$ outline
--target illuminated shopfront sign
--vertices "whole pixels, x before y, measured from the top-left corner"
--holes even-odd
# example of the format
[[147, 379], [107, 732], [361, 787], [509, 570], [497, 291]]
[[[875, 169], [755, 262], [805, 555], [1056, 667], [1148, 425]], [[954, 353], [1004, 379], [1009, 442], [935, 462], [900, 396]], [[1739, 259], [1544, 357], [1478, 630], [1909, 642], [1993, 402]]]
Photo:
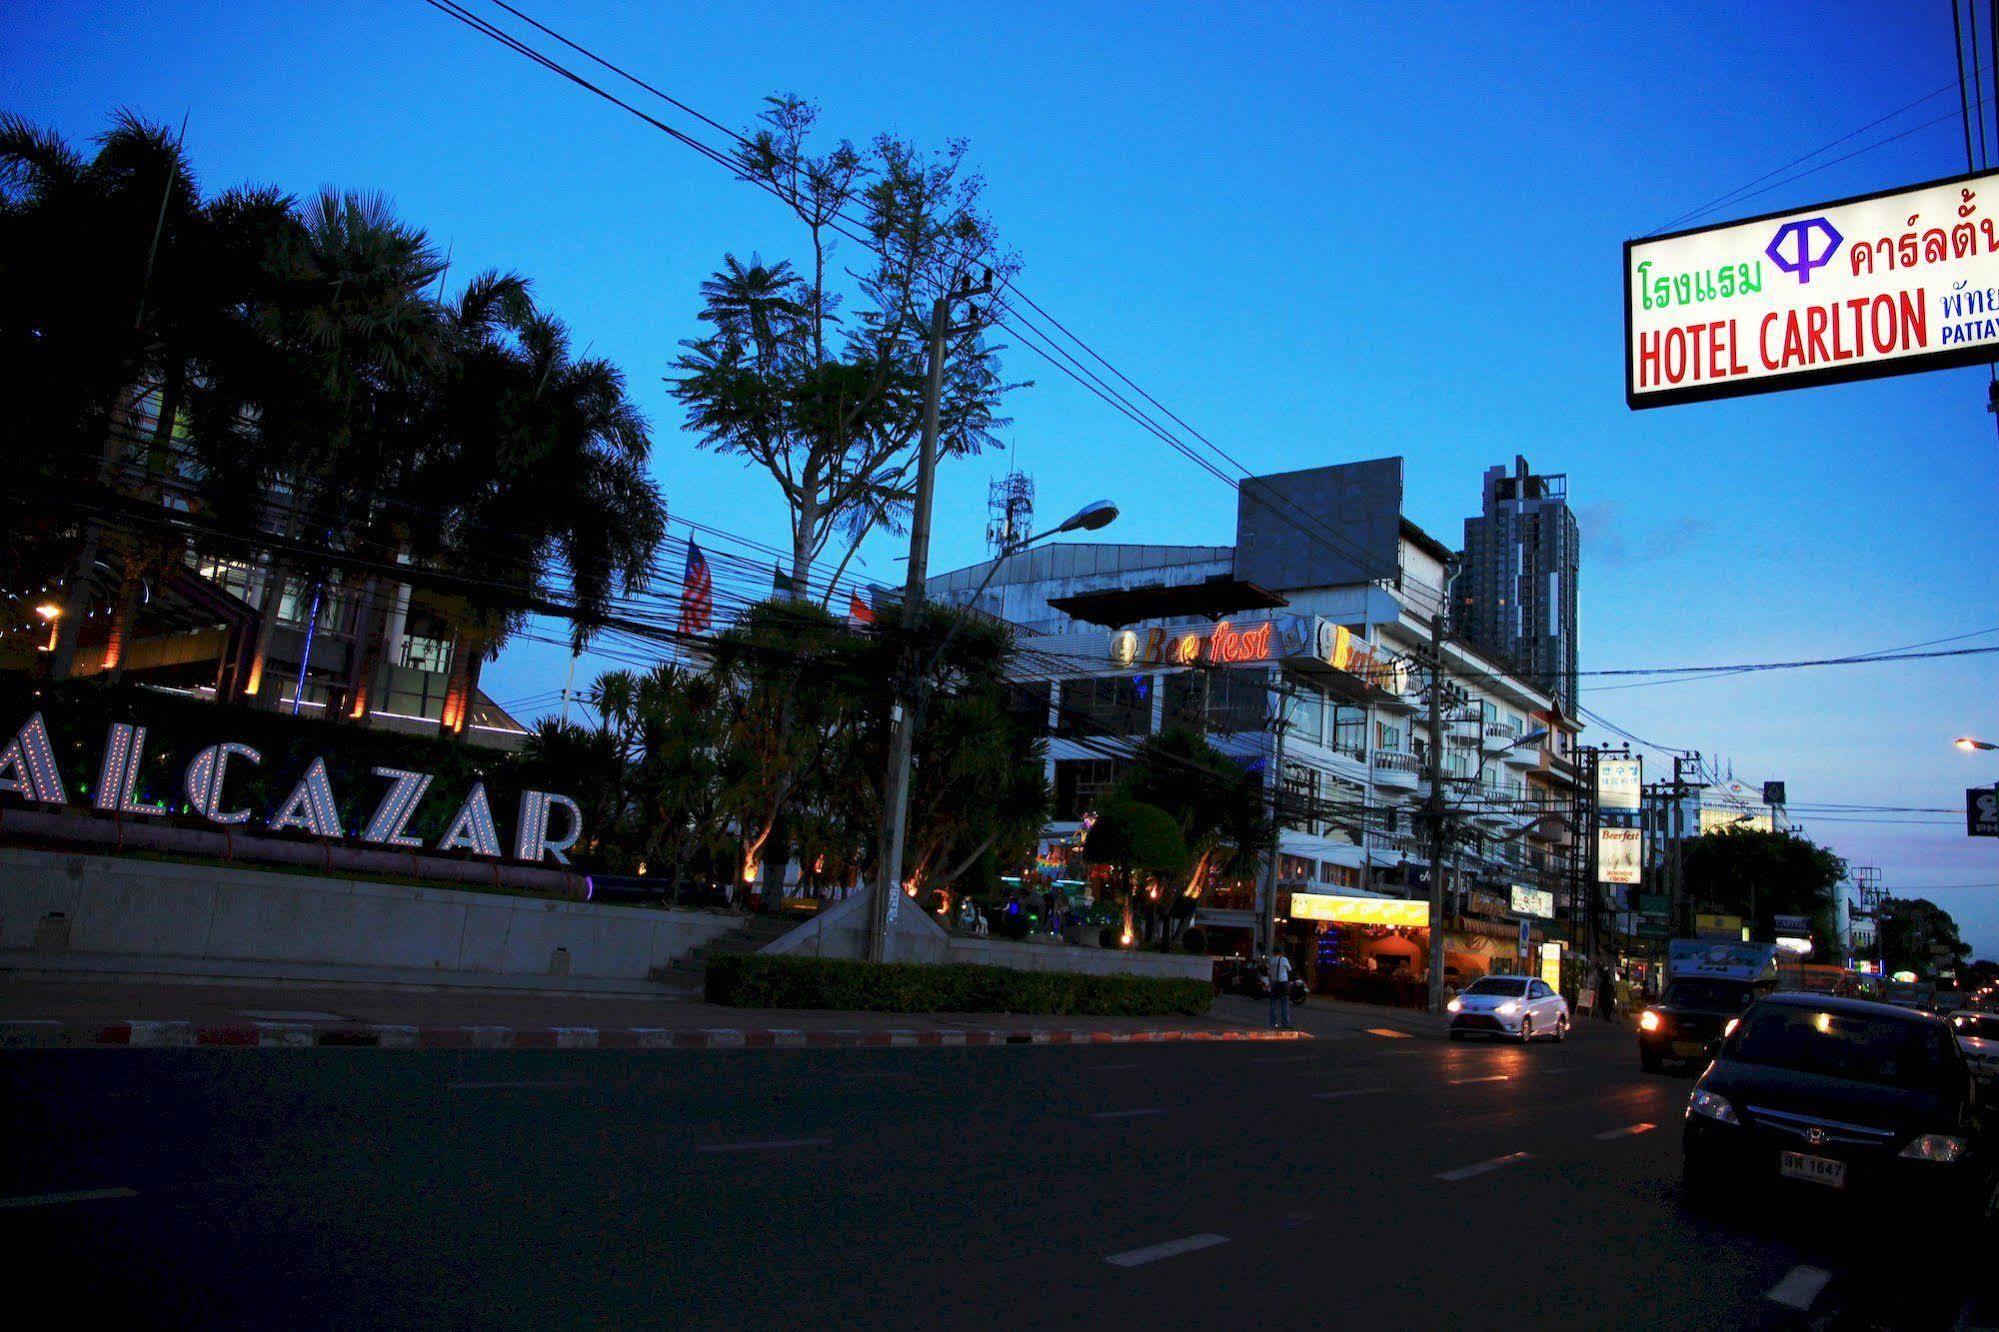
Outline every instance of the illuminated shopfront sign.
[[[354, 833], [343, 828], [324, 756], [313, 758], [275, 809], [260, 817], [249, 808], [233, 806], [225, 791], [231, 769], [261, 766], [260, 751], [239, 742], [222, 742], [198, 750], [181, 774], [189, 812], [213, 824], [255, 831], [295, 830], [326, 839], [350, 838], [373, 845], [417, 849], [425, 843], [405, 831], [434, 781], [433, 775], [387, 767], [372, 768], [372, 774], [388, 783], [366, 822]], [[579, 838], [583, 820], [578, 805], [564, 794], [530, 790], [521, 792], [511, 851], [503, 847], [484, 784], [475, 782], [459, 803], [443, 834], [429, 849], [538, 863], [549, 858], [568, 865], [567, 851]], [[170, 812], [165, 799], [148, 799], [141, 786], [148, 727], [119, 721], [110, 725], [90, 802], [96, 810], [122, 817], [163, 817]], [[0, 749], [0, 791], [39, 805], [70, 803], [43, 716], [37, 712]], [[562, 836], [550, 836], [552, 810], [562, 810]]]
[[1424, 900], [1369, 898], [1310, 893], [1294, 893], [1291, 898], [1290, 919], [1402, 927], [1426, 927], [1428, 923], [1428, 903]]
[[1546, 890], [1534, 889], [1521, 885], [1511, 885], [1511, 908], [1516, 915], [1552, 919], [1555, 915], [1555, 905], [1553, 893]]
[[1224, 620], [1205, 630], [1179, 630], [1157, 627], [1141, 631], [1119, 630], [1109, 640], [1109, 660], [1114, 667], [1221, 665], [1249, 664], [1308, 657], [1352, 676], [1373, 687], [1398, 695], [1406, 691], [1406, 663], [1388, 656], [1343, 625], [1314, 616], [1293, 615], [1241, 625]]

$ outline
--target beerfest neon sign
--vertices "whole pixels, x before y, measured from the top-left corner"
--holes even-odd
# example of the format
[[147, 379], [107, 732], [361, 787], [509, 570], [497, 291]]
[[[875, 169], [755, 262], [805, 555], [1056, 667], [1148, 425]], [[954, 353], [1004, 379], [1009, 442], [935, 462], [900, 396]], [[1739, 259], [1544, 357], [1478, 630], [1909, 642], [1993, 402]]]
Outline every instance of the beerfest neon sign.
[[1204, 661], [1210, 664], [1236, 664], [1270, 659], [1275, 624], [1271, 620], [1238, 629], [1225, 620], [1217, 623], [1212, 631], [1179, 633], [1158, 627], [1147, 630], [1144, 638], [1129, 630], [1112, 635], [1111, 661], [1121, 667], [1140, 664], [1195, 665]]
[[[120, 722], [111, 724], [91, 801], [96, 810], [121, 816], [160, 817], [169, 813], [165, 801], [144, 799], [139, 789], [147, 727]], [[57, 805], [69, 802], [44, 720], [38, 712], [0, 749], [0, 791], [35, 803]], [[521, 793], [512, 858], [536, 864], [551, 856], [559, 864], [570, 864], [566, 852], [580, 837], [582, 822], [579, 806], [565, 794], [528, 790]], [[229, 808], [223, 791], [231, 762], [257, 767], [262, 754], [248, 745], [227, 741], [198, 750], [183, 772], [183, 786], [193, 813], [221, 826], [244, 826], [256, 821], [251, 809]], [[272, 832], [293, 829], [325, 839], [349, 836], [341, 824], [324, 757], [315, 757], [263, 828]], [[371, 772], [390, 783], [357, 838], [381, 846], [417, 849], [425, 844], [405, 830], [434, 780], [433, 775], [378, 766]], [[475, 782], [432, 849], [499, 858], [505, 854], [484, 784]], [[565, 836], [549, 837], [551, 809], [565, 809]]]

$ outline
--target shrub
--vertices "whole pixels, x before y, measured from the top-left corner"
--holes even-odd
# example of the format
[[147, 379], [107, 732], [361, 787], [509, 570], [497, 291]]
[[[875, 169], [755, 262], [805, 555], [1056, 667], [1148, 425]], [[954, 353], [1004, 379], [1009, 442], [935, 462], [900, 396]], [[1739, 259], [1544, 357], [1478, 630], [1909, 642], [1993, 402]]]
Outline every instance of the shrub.
[[835, 1009], [898, 1012], [976, 1012], [1126, 1016], [1198, 1015], [1208, 1010], [1214, 989], [1206, 980], [1091, 975], [1063, 972], [1036, 972], [977, 965], [875, 964], [849, 960], [777, 955], [720, 955], [707, 962], [706, 997], [712, 1003], [745, 1008]]
[[1207, 940], [1204, 930], [1198, 926], [1193, 926], [1184, 931], [1182, 938], [1182, 945], [1186, 953], [1200, 955], [1207, 953]]

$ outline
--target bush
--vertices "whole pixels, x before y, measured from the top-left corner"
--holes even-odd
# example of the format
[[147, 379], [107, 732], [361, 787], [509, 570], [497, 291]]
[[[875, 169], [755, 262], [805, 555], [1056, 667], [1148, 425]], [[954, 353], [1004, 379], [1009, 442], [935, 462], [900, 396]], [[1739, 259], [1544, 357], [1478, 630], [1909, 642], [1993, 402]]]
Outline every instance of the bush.
[[975, 1012], [1120, 1016], [1198, 1015], [1208, 1010], [1214, 989], [1206, 980], [1091, 975], [1063, 972], [1037, 972], [977, 965], [875, 964], [848, 960], [776, 955], [720, 955], [707, 962], [706, 998], [711, 1003], [748, 1008], [836, 1009], [895, 1012]]
[[1182, 946], [1188, 954], [1203, 955], [1207, 953], [1207, 939], [1204, 931], [1201, 927], [1196, 926], [1186, 929], [1182, 936]]

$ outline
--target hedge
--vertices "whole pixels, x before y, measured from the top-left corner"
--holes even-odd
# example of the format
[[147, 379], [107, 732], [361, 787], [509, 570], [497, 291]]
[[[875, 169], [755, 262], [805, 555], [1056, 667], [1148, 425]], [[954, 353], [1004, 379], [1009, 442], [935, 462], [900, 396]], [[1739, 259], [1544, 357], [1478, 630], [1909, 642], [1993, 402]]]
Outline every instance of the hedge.
[[974, 1012], [1124, 1016], [1200, 1015], [1209, 1009], [1214, 987], [1206, 980], [1091, 975], [1063, 972], [1036, 972], [981, 965], [877, 964], [849, 960], [773, 955], [724, 954], [708, 960], [705, 997], [711, 1003], [744, 1008], [828, 1009], [898, 1012]]

